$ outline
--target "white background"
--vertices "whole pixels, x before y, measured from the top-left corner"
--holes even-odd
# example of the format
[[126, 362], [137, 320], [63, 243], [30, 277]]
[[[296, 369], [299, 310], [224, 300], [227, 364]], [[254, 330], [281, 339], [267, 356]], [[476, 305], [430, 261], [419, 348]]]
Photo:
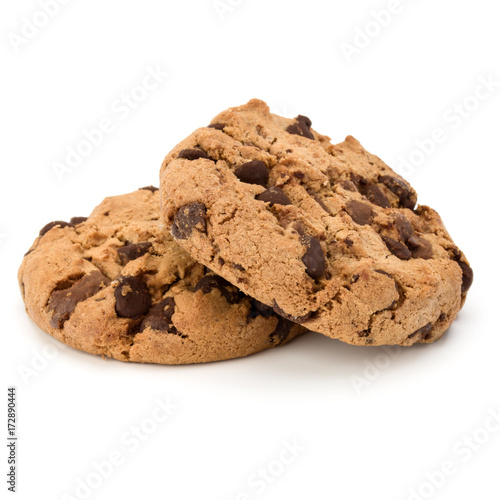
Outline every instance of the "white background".
[[[2, 391], [15, 384], [18, 392], [19, 475], [17, 499], [83, 498], [77, 481], [98, 480], [92, 465], [119, 451], [123, 462], [88, 495], [91, 499], [128, 498], [233, 500], [238, 499], [365, 499], [378, 500], [499, 498], [500, 427], [487, 418], [490, 412], [499, 412], [500, 340], [498, 328], [498, 152], [500, 103], [498, 82], [480, 102], [473, 97], [481, 78], [500, 82], [498, 7], [492, 0], [462, 1], [401, 0], [399, 9], [383, 28], [373, 15], [393, 5], [389, 0], [319, 1], [221, 0], [218, 11], [211, 0], [69, 1], [42, 27], [26, 28], [26, 19], [44, 23], [37, 1], [2, 2], [0, 17], [1, 198], [0, 233], [2, 360]], [[41, 226], [52, 220], [87, 214], [106, 196], [128, 192], [149, 184], [158, 184], [158, 169], [165, 154], [180, 140], [227, 107], [242, 104], [254, 96], [266, 100], [275, 112], [289, 116], [308, 114], [315, 128], [339, 143], [349, 133], [410, 180], [419, 193], [419, 200], [436, 208], [474, 268], [476, 278], [464, 309], [446, 336], [436, 344], [392, 351], [348, 346], [316, 334], [307, 335], [278, 350], [265, 352], [242, 360], [182, 367], [125, 364], [75, 351], [52, 340], [27, 318], [17, 287], [15, 272]], [[74, 170], [58, 178], [52, 168], [104, 118], [115, 126]], [[142, 423], [150, 431], [157, 398], [168, 398], [179, 407], [134, 450], [120, 437]], [[170, 74], [152, 91], [133, 90], [145, 77], [148, 66]], [[130, 113], [116, 101], [132, 91], [142, 99]], [[444, 477], [436, 473], [445, 461], [454, 463], [454, 474]], [[282, 454], [285, 441], [300, 448], [297, 458]], [[433, 147], [428, 142], [437, 127], [446, 137]], [[429, 155], [415, 153], [417, 141], [425, 141]], [[256, 475], [269, 468], [268, 481], [256, 482]], [[456, 117], [465, 99], [468, 117]], [[3, 446], [1, 471], [6, 471], [7, 449]], [[356, 42], [350, 61], [343, 51]], [[432, 474], [440, 486], [425, 485]], [[412, 158], [413, 167], [404, 167], [402, 158]], [[279, 464], [280, 455], [292, 463]]]

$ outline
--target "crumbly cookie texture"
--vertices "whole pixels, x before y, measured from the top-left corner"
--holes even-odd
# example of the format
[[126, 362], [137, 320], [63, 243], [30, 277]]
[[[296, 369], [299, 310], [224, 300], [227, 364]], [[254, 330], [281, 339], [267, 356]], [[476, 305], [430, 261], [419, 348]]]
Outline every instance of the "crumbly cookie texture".
[[57, 339], [77, 349], [126, 361], [168, 364], [187, 364], [237, 358], [285, 343], [306, 329], [275, 314], [272, 309], [246, 296], [225, 280], [192, 259], [161, 226], [159, 210], [159, 193], [156, 188], [148, 187], [126, 195], [107, 198], [87, 218], [77, 217], [68, 222], [56, 221], [45, 226], [24, 259], [19, 271], [19, 280], [28, 315], [44, 330]]
[[272, 114], [264, 102], [254, 99], [245, 105], [222, 112], [208, 126], [197, 130], [173, 149], [163, 161], [161, 173], [162, 215], [174, 238], [196, 259], [250, 295], [269, 306], [284, 317], [324, 334], [351, 344], [368, 345], [428, 343], [439, 339], [449, 327], [463, 304], [472, 280], [472, 271], [465, 257], [452, 241], [438, 214], [426, 205], [416, 206], [417, 194], [411, 186], [377, 157], [369, 153], [351, 136], [337, 146], [311, 128], [311, 121], [305, 116], [289, 119]]

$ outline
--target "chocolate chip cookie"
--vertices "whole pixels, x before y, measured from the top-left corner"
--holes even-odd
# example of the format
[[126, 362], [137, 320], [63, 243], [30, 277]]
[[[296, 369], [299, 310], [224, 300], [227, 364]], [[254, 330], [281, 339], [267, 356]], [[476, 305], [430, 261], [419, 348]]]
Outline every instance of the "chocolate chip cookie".
[[336, 145], [311, 128], [311, 120], [303, 115], [290, 119], [271, 114], [264, 102], [252, 99], [248, 104], [222, 112], [206, 127], [198, 129], [173, 149], [164, 160], [161, 171], [162, 215], [174, 238], [196, 259], [249, 295], [271, 307], [281, 316], [331, 337], [353, 344], [366, 345], [429, 343], [441, 337], [451, 324], [463, 304], [472, 280], [472, 271], [465, 257], [452, 240], [436, 211], [424, 205], [418, 205], [415, 190], [376, 156], [367, 152], [353, 136]]
[[28, 315], [44, 330], [59, 340], [77, 349], [126, 361], [172, 364], [197, 363], [241, 357], [285, 343], [305, 329], [275, 314], [271, 308], [245, 295], [225, 280], [191, 258], [161, 226], [159, 208], [159, 194], [156, 188], [148, 187], [126, 195], [107, 198], [86, 218], [77, 216], [68, 222], [56, 221], [45, 226], [24, 259], [19, 271], [19, 280]]

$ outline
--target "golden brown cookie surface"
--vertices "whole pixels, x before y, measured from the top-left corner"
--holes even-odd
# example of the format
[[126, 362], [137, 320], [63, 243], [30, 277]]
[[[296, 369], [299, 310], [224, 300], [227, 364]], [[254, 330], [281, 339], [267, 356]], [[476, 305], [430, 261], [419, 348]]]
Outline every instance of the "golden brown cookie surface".
[[28, 314], [41, 328], [59, 340], [81, 350], [122, 360], [167, 364], [187, 364], [236, 358], [282, 344], [306, 330], [276, 315], [271, 309], [244, 295], [239, 290], [192, 259], [161, 226], [159, 210], [159, 192], [153, 188], [146, 188], [126, 195], [107, 198], [86, 218], [74, 218], [69, 223], [60, 221], [46, 225], [24, 259], [19, 271], [19, 280]]
[[314, 131], [307, 116], [288, 119], [271, 114], [266, 104], [254, 99], [245, 105], [222, 112], [208, 126], [197, 130], [172, 150], [165, 159], [161, 169], [162, 216], [175, 239], [198, 261], [282, 315], [313, 330], [352, 344], [367, 345], [395, 344], [410, 345], [416, 342], [432, 342], [441, 337], [458, 313], [472, 281], [472, 272], [466, 259], [453, 242], [436, 212], [425, 205], [416, 206], [417, 196], [413, 188], [377, 157], [369, 153], [352, 136], [335, 146], [328, 138]]

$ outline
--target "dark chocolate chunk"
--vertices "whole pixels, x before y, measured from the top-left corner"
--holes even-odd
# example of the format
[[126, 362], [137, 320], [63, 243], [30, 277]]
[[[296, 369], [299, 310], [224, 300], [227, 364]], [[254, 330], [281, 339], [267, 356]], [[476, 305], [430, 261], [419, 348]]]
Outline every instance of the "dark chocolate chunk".
[[392, 176], [385, 175], [380, 177], [379, 181], [383, 183], [385, 186], [397, 196], [402, 207], [412, 209], [414, 209], [417, 200], [415, 194], [411, 190], [409, 186], [404, 182]]
[[356, 192], [357, 190], [357, 189], [354, 183], [348, 180], [341, 180], [339, 184], [346, 190], [353, 192]]
[[141, 332], [147, 328], [163, 332], [174, 334], [178, 334], [177, 330], [173, 324], [172, 317], [175, 311], [175, 302], [173, 297], [167, 297], [151, 309], [141, 323], [139, 330]]
[[267, 167], [265, 163], [261, 161], [255, 160], [241, 165], [235, 169], [234, 173], [239, 180], [246, 183], [253, 184], [257, 184], [266, 187], [269, 176], [269, 172]]
[[119, 283], [114, 293], [116, 301], [116, 312], [118, 316], [133, 319], [137, 319], [146, 314], [151, 306], [151, 297], [147, 285], [140, 277], [134, 276], [125, 276], [119, 278]]
[[462, 261], [457, 261], [457, 263], [460, 267], [462, 271], [462, 286], [461, 290], [462, 294], [466, 293], [468, 291], [472, 284], [473, 280], [473, 272], [470, 266], [466, 263]]
[[201, 232], [206, 232], [206, 207], [201, 203], [194, 202], [180, 207], [174, 219], [172, 230], [172, 235], [178, 239], [187, 239], [192, 233], [194, 229], [196, 229]]
[[265, 202], [269, 202], [271, 207], [275, 204], [284, 205], [290, 205], [291, 201], [288, 198], [279, 187], [273, 186], [264, 191], [260, 194], [256, 196], [257, 200]]
[[302, 324], [315, 315], [315, 311], [311, 311], [303, 315], [299, 316], [293, 316], [288, 314], [284, 312], [282, 308], [277, 304], [276, 300], [274, 300], [274, 304], [273, 308], [274, 312], [288, 320], [298, 324]]
[[214, 123], [209, 125], [208, 124], [208, 128], [211, 128], [222, 131], [226, 125], [221, 123]]
[[302, 236], [306, 235], [304, 227], [300, 222], [294, 221], [291, 226], [292, 230], [297, 232], [300, 236]]
[[302, 115], [296, 116], [296, 123], [293, 124], [287, 127], [286, 131], [292, 134], [298, 135], [314, 140], [314, 136], [311, 131], [310, 128], [312, 124], [311, 120], [307, 117]]
[[351, 172], [350, 175], [351, 180], [354, 186], [355, 186], [355, 190], [357, 190], [363, 194], [365, 193], [367, 188], [368, 188], [369, 184], [368, 180], [358, 174]]
[[276, 328], [270, 335], [271, 343], [276, 344], [280, 344], [284, 342], [287, 338], [289, 334], [291, 326], [291, 322], [290, 322], [284, 318], [280, 317], [279, 316], [278, 321]]
[[266, 318], [268, 318], [273, 315], [274, 315], [274, 311], [272, 307], [268, 306], [257, 300], [253, 299], [251, 303], [250, 312], [249, 310], [248, 317], [250, 320], [260, 315]]
[[88, 219], [88, 217], [72, 217], [70, 220], [70, 224], [74, 226], [75, 226], [82, 223], [87, 221]]
[[427, 340], [431, 337], [431, 333], [433, 328], [433, 324], [429, 323], [424, 326], [418, 329], [407, 337], [410, 338], [419, 337], [420, 340]]
[[324, 273], [326, 265], [326, 260], [320, 243], [317, 238], [308, 236], [301, 236], [301, 243], [307, 248], [306, 252], [302, 258], [302, 260], [306, 268], [307, 274], [314, 279], [318, 279], [322, 277]]
[[346, 209], [349, 214], [355, 223], [362, 225], [367, 225], [372, 223], [373, 219], [373, 213], [371, 207], [368, 205], [359, 201], [351, 200], [346, 203]]
[[411, 256], [411, 252], [406, 245], [391, 238], [386, 236], [381, 236], [390, 251], [393, 254], [397, 257], [402, 260], [409, 260]]
[[202, 290], [204, 294], [210, 293], [214, 289], [219, 290], [221, 294], [226, 300], [230, 304], [236, 304], [239, 300], [239, 295], [237, 290], [231, 284], [221, 277], [216, 275], [207, 275], [200, 279], [194, 288], [194, 292], [197, 292], [198, 290]]
[[136, 259], [146, 254], [149, 249], [153, 244], [150, 242], [142, 242], [135, 244], [131, 244], [118, 248], [117, 247], [117, 252], [121, 259], [122, 264], [124, 265], [131, 261]]
[[413, 258], [418, 258], [427, 259], [431, 258], [433, 254], [432, 247], [431, 243], [425, 239], [414, 234], [407, 239], [406, 243], [411, 252]]
[[366, 191], [366, 196], [368, 200], [377, 205], [383, 208], [387, 208], [390, 207], [390, 202], [382, 191], [375, 185], [371, 185]]
[[84, 276], [67, 288], [52, 292], [47, 307], [53, 314], [50, 323], [52, 327], [60, 329], [69, 318], [78, 304], [94, 295], [102, 288], [109, 285], [110, 281], [100, 271], [94, 271]]
[[178, 156], [179, 159], [196, 160], [202, 158], [207, 159], [211, 159], [208, 155], [204, 150], [200, 149], [185, 149], [181, 151], [180, 152]]
[[138, 190], [147, 190], [153, 193], [159, 190], [160, 189], [154, 186], [150, 185], [150, 186], [143, 187]]
[[40, 231], [39, 236], [43, 236], [53, 228], [56, 227], [64, 228], [65, 227], [73, 227], [73, 224], [63, 221], [53, 221], [44, 226]]
[[400, 214], [396, 214], [394, 220], [394, 225], [398, 231], [401, 238], [405, 243], [414, 233], [414, 230], [410, 222], [407, 218]]

